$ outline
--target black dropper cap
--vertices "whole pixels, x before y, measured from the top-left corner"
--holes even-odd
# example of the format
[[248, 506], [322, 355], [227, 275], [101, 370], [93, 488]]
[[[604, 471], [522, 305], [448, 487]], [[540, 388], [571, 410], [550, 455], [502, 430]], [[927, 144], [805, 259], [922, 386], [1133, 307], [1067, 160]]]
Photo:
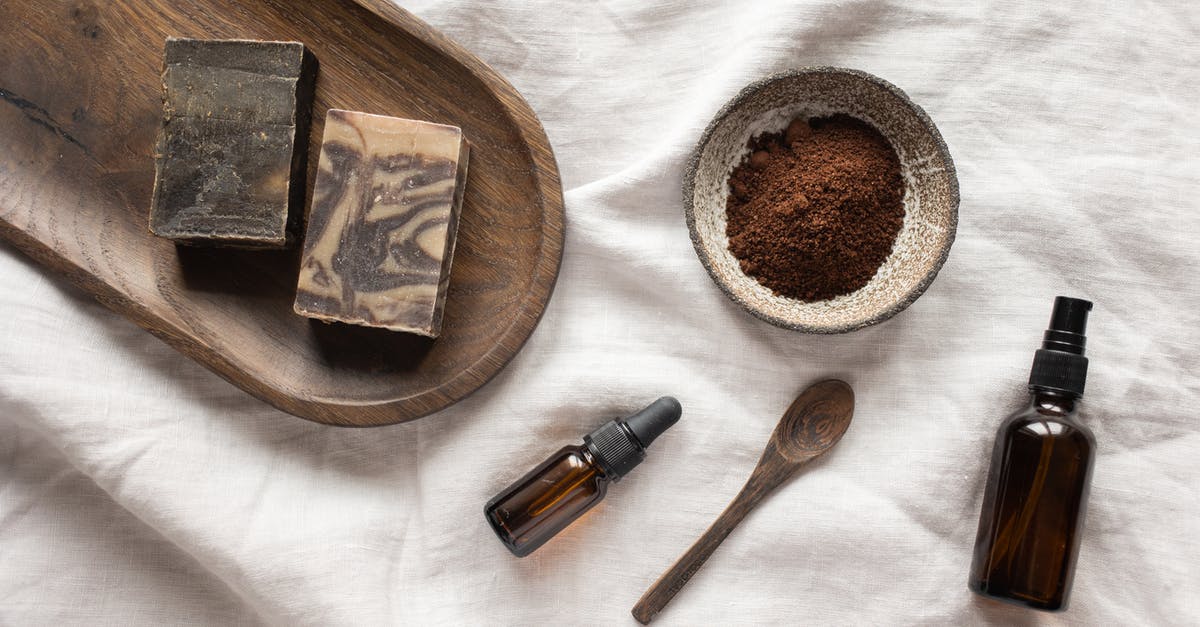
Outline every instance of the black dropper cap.
[[1055, 300], [1049, 327], [1044, 333], [1042, 347], [1035, 354], [1028, 385], [1032, 389], [1062, 393], [1081, 397], [1085, 388], [1088, 360], [1084, 355], [1087, 318], [1093, 305], [1090, 301], [1059, 296]]
[[655, 439], [678, 421], [682, 412], [681, 404], [674, 398], [669, 396], [660, 398], [645, 408], [627, 418], [612, 420], [584, 437], [585, 444], [603, 470], [617, 481], [640, 463], [645, 458], [645, 450]]

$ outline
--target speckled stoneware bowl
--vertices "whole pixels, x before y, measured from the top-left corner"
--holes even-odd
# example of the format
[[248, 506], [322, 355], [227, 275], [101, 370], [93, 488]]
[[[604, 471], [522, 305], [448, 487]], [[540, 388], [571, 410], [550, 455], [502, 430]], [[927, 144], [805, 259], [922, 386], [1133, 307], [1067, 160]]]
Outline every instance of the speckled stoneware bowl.
[[[792, 69], [750, 84], [721, 109], [705, 131], [686, 169], [683, 188], [687, 222], [697, 254], [716, 283], [727, 295], [757, 317], [778, 326], [811, 333], [844, 333], [882, 322], [908, 307], [926, 290], [945, 261], [955, 237], [959, 200], [959, 189], [953, 162], [941, 135], [926, 113], [898, 88], [873, 75], [854, 70], [829, 67]], [[905, 217], [892, 252], [869, 283], [854, 293], [819, 302], [806, 302], [779, 296], [743, 272], [728, 247], [725, 210], [730, 172], [748, 154], [747, 140], [760, 133], [781, 131], [796, 116], [815, 117], [844, 113], [871, 123], [889, 140], [899, 156], [905, 187]]]

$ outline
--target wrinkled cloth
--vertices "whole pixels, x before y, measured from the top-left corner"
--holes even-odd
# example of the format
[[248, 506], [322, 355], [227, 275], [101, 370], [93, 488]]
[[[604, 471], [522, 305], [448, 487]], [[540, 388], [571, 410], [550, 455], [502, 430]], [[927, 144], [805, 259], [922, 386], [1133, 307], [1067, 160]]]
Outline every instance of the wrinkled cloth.
[[[1186, 1], [925, 3], [875, 0], [826, 2], [479, 2], [420, 0], [405, 6], [507, 76], [539, 115], [556, 152], [565, 192], [568, 232], [561, 274], [544, 317], [522, 352], [488, 386], [438, 415], [398, 426], [354, 431], [312, 424], [271, 409], [116, 315], [5, 244], [0, 246], [0, 624], [632, 625], [629, 611], [646, 588], [703, 532], [741, 487], [782, 411], [798, 391], [820, 378], [842, 377], [857, 390], [855, 421], [837, 449], [776, 492], [745, 520], [659, 618], [660, 624], [987, 624], [1171, 625], [1200, 623], [1199, 357], [1200, 11]], [[810, 64], [864, 69], [902, 87], [937, 123], [956, 162], [962, 193], [958, 238], [940, 276], [913, 306], [884, 324], [841, 336], [810, 336], [773, 327], [746, 314], [716, 288], [692, 251], [679, 192], [685, 160], [713, 114], [745, 84], [772, 72]], [[1028, 367], [1058, 293], [1095, 300], [1089, 331], [1090, 376], [1082, 414], [1100, 442], [1071, 608], [1049, 616], [983, 600], [965, 589], [985, 477], [996, 426], [1024, 403]], [[483, 504], [498, 490], [593, 427], [665, 394], [678, 396], [685, 415], [595, 510], [528, 558], [511, 557], [483, 520]]]

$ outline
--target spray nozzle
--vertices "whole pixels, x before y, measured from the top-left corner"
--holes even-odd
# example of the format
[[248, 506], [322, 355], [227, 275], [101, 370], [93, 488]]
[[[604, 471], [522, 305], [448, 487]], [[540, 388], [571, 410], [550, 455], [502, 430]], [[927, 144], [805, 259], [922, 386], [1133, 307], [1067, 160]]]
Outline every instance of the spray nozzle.
[[1042, 390], [1070, 394], [1076, 396], [1082, 395], [1085, 386], [1088, 360], [1083, 356], [1086, 343], [1086, 329], [1088, 316], [1093, 304], [1087, 300], [1058, 296], [1055, 301], [1048, 329], [1044, 333], [1041, 349], [1036, 352], [1029, 381], [1029, 387]]
[[1042, 348], [1046, 350], [1055, 350], [1082, 355], [1086, 342], [1085, 335], [1088, 315], [1093, 305], [1090, 301], [1060, 296], [1056, 298], [1049, 326], [1044, 335]]

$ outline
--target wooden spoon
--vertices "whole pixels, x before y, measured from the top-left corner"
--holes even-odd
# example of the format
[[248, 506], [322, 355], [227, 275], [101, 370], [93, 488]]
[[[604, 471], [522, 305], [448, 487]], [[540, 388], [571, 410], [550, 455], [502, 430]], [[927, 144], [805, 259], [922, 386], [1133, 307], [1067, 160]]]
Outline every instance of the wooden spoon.
[[641, 624], [648, 624], [686, 584], [730, 533], [762, 499], [807, 463], [831, 449], [843, 436], [853, 418], [854, 392], [847, 383], [839, 380], [826, 380], [809, 387], [796, 398], [779, 422], [758, 463], [742, 490], [709, 528], [678, 561], [647, 590], [632, 610], [632, 614]]

